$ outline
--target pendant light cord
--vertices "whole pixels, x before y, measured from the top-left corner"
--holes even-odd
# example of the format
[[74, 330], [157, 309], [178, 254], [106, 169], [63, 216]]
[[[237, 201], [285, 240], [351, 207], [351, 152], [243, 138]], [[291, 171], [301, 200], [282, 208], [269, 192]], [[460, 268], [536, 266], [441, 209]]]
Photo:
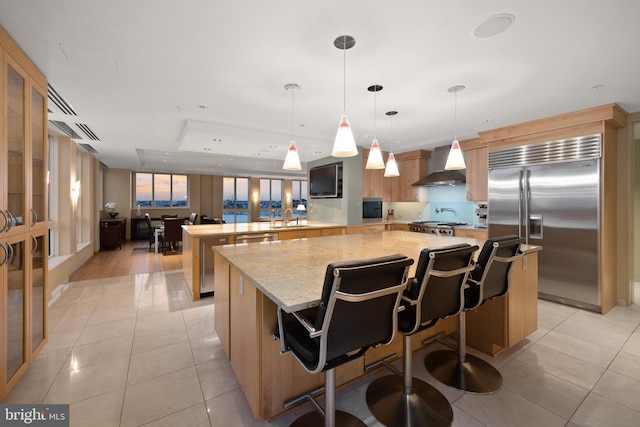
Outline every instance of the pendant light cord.
[[291, 91], [292, 95], [292, 99], [291, 104], [292, 104], [291, 113], [291, 139], [293, 142], [294, 138], [294, 96], [295, 88], [292, 88]]
[[344, 36], [343, 41], [343, 114], [346, 114], [346, 53], [347, 47], [346, 49], [347, 38], [348, 37]]
[[454, 140], [457, 140], [457, 95], [458, 91], [457, 89], [454, 93]]

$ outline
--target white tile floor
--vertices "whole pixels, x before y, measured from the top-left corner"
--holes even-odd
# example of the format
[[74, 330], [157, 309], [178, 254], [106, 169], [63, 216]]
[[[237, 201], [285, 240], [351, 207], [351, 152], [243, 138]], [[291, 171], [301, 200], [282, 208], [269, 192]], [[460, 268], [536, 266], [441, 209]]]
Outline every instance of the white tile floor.
[[[71, 426], [178, 426], [185, 427], [288, 426], [296, 416], [291, 415], [270, 423], [255, 421], [213, 329], [213, 307], [211, 298], [192, 304], [183, 288], [181, 272], [166, 272], [72, 283], [49, 311], [49, 342], [35, 362], [3, 403], [71, 403]], [[414, 375], [435, 385], [453, 404], [455, 426], [639, 426], [640, 420], [640, 306], [617, 307], [605, 316], [539, 300], [539, 328], [522, 347], [490, 360], [503, 373], [504, 387], [493, 395], [466, 394], [437, 383], [424, 369], [422, 359], [435, 345], [414, 355]], [[338, 393], [338, 405], [362, 419], [370, 426], [379, 426], [366, 407], [364, 396], [370, 377]]]

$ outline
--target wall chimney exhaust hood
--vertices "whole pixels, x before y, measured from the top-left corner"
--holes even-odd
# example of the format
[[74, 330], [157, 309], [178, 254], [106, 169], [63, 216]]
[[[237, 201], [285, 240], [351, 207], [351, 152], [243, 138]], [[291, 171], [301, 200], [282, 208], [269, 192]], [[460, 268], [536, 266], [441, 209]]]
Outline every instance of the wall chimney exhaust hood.
[[455, 185], [466, 184], [466, 176], [458, 170], [446, 170], [444, 169], [450, 148], [449, 145], [435, 148], [433, 152], [434, 166], [434, 172], [420, 179], [411, 185], [414, 186], [436, 186]]

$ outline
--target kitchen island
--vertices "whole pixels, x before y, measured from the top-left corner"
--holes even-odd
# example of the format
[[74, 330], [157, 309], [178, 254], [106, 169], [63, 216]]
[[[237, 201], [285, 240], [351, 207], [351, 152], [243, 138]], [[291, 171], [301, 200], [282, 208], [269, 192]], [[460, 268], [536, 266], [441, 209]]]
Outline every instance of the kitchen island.
[[281, 240], [318, 237], [345, 234], [345, 226], [333, 223], [303, 220], [298, 223], [295, 219], [287, 221], [277, 220], [273, 224], [267, 221], [261, 222], [217, 224], [183, 225], [183, 252], [182, 259], [184, 276], [187, 289], [191, 294], [193, 302], [199, 300], [201, 296], [201, 289], [205, 282], [213, 282], [213, 278], [204, 276], [214, 274], [213, 257], [210, 248], [214, 245], [234, 244], [240, 241]]
[[[440, 236], [402, 231], [393, 231], [373, 234], [356, 234], [319, 238], [264, 242], [258, 244], [214, 247], [215, 267], [215, 329], [256, 419], [271, 419], [284, 411], [283, 403], [323, 385], [323, 374], [309, 375], [290, 354], [280, 355], [280, 342], [271, 339], [277, 328], [277, 306], [288, 312], [315, 306], [319, 303], [326, 266], [331, 262], [370, 258], [397, 253], [402, 253], [417, 260], [421, 249], [442, 247], [459, 243], [484, 244], [480, 240]], [[537, 252], [541, 247], [524, 246], [525, 257], [515, 262], [511, 274], [512, 286], [508, 295], [490, 302], [478, 310], [467, 314], [467, 342], [470, 346], [492, 355], [518, 344], [537, 329]], [[364, 357], [337, 368], [336, 381], [340, 385], [364, 375], [365, 367], [395, 353], [402, 354], [401, 337], [399, 333], [391, 344], [368, 350]], [[423, 331], [413, 338], [414, 351], [420, 348], [422, 340], [441, 332], [448, 334], [456, 332], [456, 318], [438, 321], [435, 327]], [[409, 270], [413, 276], [417, 262]]]

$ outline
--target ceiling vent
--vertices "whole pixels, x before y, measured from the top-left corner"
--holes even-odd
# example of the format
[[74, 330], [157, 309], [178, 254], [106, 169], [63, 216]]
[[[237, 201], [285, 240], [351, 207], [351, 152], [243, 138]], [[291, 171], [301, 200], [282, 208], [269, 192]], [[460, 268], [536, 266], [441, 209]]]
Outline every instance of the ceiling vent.
[[49, 120], [49, 123], [53, 124], [55, 126], [64, 134], [73, 139], [82, 139], [82, 137], [72, 128], [66, 123], [61, 121], [53, 120]]
[[85, 151], [94, 155], [98, 155], [98, 151], [94, 149], [91, 145], [84, 143], [78, 143], [77, 145], [84, 149]]
[[[95, 141], [100, 141], [99, 137], [90, 129], [88, 125], [81, 123], [77, 123], [77, 119], [78, 115], [75, 111], [59, 94], [49, 83], [47, 91], [49, 102], [49, 113], [55, 118], [48, 121], [59, 129], [63, 133], [73, 139], [88, 139]], [[70, 120], [64, 120], [68, 115]], [[80, 135], [85, 134], [85, 138]], [[74, 118], [69, 117], [74, 115]]]
[[[77, 116], [77, 113], [73, 109], [57, 92], [49, 83], [47, 91], [49, 101], [59, 109], [63, 114], [68, 115], [72, 115]], [[48, 110], [51, 112], [53, 110]]]

